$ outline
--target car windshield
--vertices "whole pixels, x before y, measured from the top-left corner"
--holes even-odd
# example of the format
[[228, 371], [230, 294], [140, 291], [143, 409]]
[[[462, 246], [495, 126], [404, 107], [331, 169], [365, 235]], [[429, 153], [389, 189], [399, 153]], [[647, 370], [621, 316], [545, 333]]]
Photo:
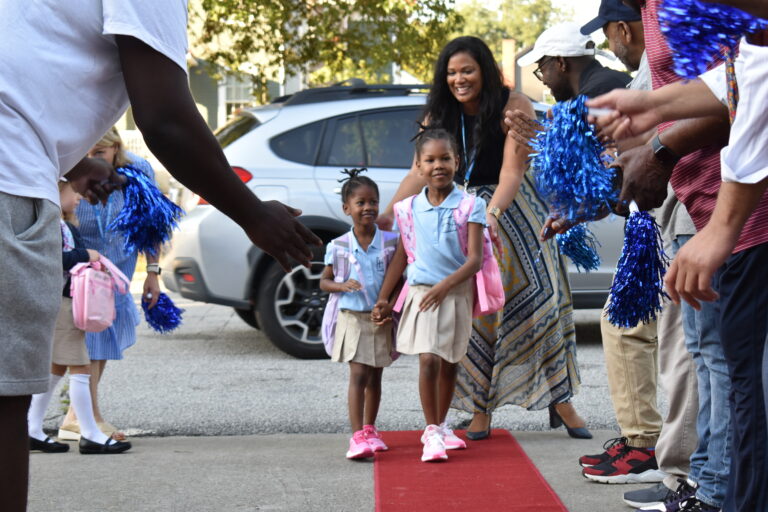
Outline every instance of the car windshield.
[[260, 124], [259, 120], [254, 116], [247, 112], [243, 112], [235, 117], [216, 131], [214, 134], [223, 149], [237, 140], [241, 137], [255, 128]]

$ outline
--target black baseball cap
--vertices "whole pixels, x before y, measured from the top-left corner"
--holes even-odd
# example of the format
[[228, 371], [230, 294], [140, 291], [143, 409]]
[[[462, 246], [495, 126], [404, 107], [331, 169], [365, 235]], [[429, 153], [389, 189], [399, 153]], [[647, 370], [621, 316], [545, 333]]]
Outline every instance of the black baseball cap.
[[637, 11], [623, 3], [622, 0], [602, 0], [599, 9], [598, 16], [580, 28], [583, 35], [588, 35], [600, 29], [610, 22], [615, 21], [621, 21], [628, 22], [641, 20], [641, 15]]

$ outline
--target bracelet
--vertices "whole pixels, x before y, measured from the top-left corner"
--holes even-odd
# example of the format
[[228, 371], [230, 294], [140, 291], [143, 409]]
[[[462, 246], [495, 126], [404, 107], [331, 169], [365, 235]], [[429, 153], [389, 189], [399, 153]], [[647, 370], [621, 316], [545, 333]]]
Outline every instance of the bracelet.
[[162, 274], [161, 273], [161, 268], [159, 264], [157, 263], [150, 263], [146, 265], [146, 270], [149, 274], [149, 272], [155, 273], [158, 275]]

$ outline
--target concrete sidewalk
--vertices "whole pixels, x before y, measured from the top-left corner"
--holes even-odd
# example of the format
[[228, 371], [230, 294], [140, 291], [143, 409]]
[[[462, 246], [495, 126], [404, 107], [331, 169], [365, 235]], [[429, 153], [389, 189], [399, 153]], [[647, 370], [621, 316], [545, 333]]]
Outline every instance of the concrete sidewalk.
[[[276, 434], [248, 436], [133, 438], [134, 449], [124, 454], [111, 456], [81, 456], [72, 442], [70, 452], [65, 454], [32, 453], [29, 512], [71, 511], [75, 512], [118, 511], [374, 511], [373, 463], [369, 462], [351, 462], [343, 458], [348, 436], [341, 434]], [[631, 511], [621, 500], [622, 493], [636, 486], [595, 484], [582, 478], [577, 460], [580, 455], [600, 452], [603, 441], [615, 435], [612, 431], [593, 431], [595, 438], [589, 441], [570, 439], [563, 430], [547, 432], [517, 432], [513, 433], [543, 475], [571, 512]], [[510, 503], [514, 503], [516, 489], [508, 489]]]

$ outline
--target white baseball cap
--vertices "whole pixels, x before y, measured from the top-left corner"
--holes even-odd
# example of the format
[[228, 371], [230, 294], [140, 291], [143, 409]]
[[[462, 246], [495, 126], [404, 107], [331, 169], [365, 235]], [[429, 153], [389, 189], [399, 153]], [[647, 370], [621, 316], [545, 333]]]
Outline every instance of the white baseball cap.
[[606, 52], [596, 51], [594, 42], [590, 36], [581, 34], [581, 26], [575, 22], [564, 22], [553, 26], [544, 31], [537, 39], [532, 50], [518, 59], [518, 64], [523, 67], [533, 64], [546, 56], [559, 57], [575, 57], [589, 55], [603, 54]]

